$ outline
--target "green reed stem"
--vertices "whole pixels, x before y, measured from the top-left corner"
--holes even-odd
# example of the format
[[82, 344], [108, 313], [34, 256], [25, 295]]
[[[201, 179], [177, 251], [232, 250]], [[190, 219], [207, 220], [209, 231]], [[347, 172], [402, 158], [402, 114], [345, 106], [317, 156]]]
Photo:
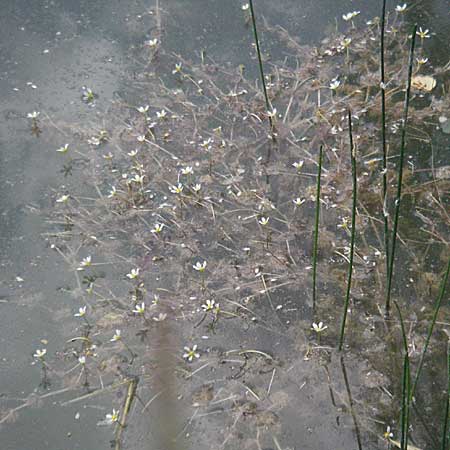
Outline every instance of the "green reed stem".
[[346, 322], [350, 297], [353, 268], [354, 249], [356, 222], [357, 187], [356, 160], [356, 150], [354, 146], [353, 139], [352, 126], [351, 111], [348, 109], [348, 122], [349, 132], [350, 152], [352, 172], [352, 221], [349, 263], [348, 278], [345, 302], [340, 334], [339, 351], [341, 351], [343, 346], [345, 329]]
[[409, 61], [407, 85], [404, 104], [404, 109], [401, 139], [400, 154], [398, 166], [398, 170], [397, 191], [395, 203], [395, 212], [392, 235], [392, 246], [390, 254], [390, 260], [388, 266], [388, 270], [386, 296], [385, 311], [386, 315], [389, 315], [393, 273], [395, 252], [396, 246], [400, 207], [402, 188], [403, 167], [406, 139], [406, 128], [408, 117], [411, 87], [411, 83], [414, 58], [415, 39], [417, 27], [417, 23], [413, 28], [411, 40], [411, 45], [409, 57]]
[[383, 178], [382, 192], [383, 198], [384, 237], [385, 254], [386, 262], [386, 274], [389, 274], [389, 228], [387, 204], [387, 157], [386, 134], [386, 119], [385, 74], [385, 28], [386, 6], [386, 0], [383, 0], [382, 9], [380, 44], [380, 78], [381, 100], [382, 128], [381, 127], [382, 141], [382, 150], [383, 154], [382, 158], [383, 166], [382, 170]]
[[432, 319], [425, 342], [420, 359], [411, 393], [411, 398], [414, 396], [418, 382], [422, 369], [424, 361], [425, 354], [426, 354], [431, 337], [437, 318], [441, 305], [445, 292], [450, 270], [450, 260], [449, 258], [446, 271], [442, 280], [439, 294], [434, 307], [434, 311]]
[[316, 308], [316, 291], [317, 269], [318, 238], [319, 230], [320, 204], [321, 178], [322, 167], [323, 151], [323, 145], [320, 145], [319, 156], [317, 178], [316, 198], [315, 217], [314, 236], [313, 253], [313, 313], [315, 316]]
[[401, 328], [404, 351], [405, 353], [404, 358], [402, 382], [402, 392], [401, 415], [401, 450], [408, 450], [408, 441], [409, 419], [410, 415], [409, 412], [410, 408], [411, 390], [410, 367], [407, 337], [401, 311], [397, 302], [394, 300], [394, 304], [397, 310], [399, 317]]
[[[260, 48], [258, 35], [257, 30], [256, 21], [253, 4], [253, 0], [249, 0], [251, 14], [253, 31], [254, 33], [254, 37], [257, 53], [259, 66], [260, 74], [266, 106], [267, 111], [271, 111], [271, 107], [268, 95], [266, 86], [263, 66]], [[272, 119], [269, 115], [269, 119], [271, 130], [273, 125]]]
[[446, 365], [447, 369], [447, 389], [446, 402], [444, 420], [443, 428], [442, 445], [441, 450], [448, 450], [449, 447], [448, 444], [450, 440], [450, 433], [448, 433], [449, 428], [450, 404], [450, 340], [447, 345], [447, 355], [446, 353], [447, 363]]

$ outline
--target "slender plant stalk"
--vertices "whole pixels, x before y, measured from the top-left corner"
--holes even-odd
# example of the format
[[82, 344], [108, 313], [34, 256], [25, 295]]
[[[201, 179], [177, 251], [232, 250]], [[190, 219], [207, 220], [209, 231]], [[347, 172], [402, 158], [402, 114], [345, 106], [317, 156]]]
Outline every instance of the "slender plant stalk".
[[354, 408], [354, 404], [351, 392], [350, 386], [344, 361], [343, 355], [341, 353], [340, 361], [347, 393], [349, 402], [350, 410], [354, 424], [355, 431], [358, 448], [358, 450], [362, 450], [361, 436], [360, 429], [358, 423], [356, 414]]
[[408, 350], [408, 343], [404, 323], [401, 312], [397, 302], [394, 300], [394, 304], [397, 310], [400, 320], [403, 343], [404, 351], [404, 358], [402, 382], [402, 393], [401, 416], [401, 450], [408, 450], [408, 441], [409, 419], [410, 415], [409, 412], [410, 408], [411, 392], [410, 365]]
[[321, 178], [322, 167], [323, 151], [323, 147], [321, 144], [319, 152], [319, 156], [317, 178], [316, 200], [315, 217], [314, 235], [313, 256], [313, 314], [315, 317], [316, 307], [316, 292], [317, 270], [317, 264], [318, 242], [319, 227], [320, 207]]
[[422, 352], [411, 393], [411, 397], [414, 397], [419, 378], [421, 373], [424, 361], [425, 354], [426, 354], [431, 337], [437, 318], [441, 305], [445, 292], [450, 270], [450, 260], [449, 258], [446, 271], [441, 283], [440, 291], [434, 307], [434, 311], [433, 316], [428, 332]]
[[347, 287], [340, 333], [339, 350], [340, 352], [343, 346], [345, 329], [346, 322], [350, 297], [353, 268], [354, 249], [356, 222], [357, 187], [356, 162], [356, 150], [353, 142], [352, 125], [351, 112], [349, 109], [348, 114], [349, 140], [350, 144], [350, 152], [352, 172], [352, 198], [353, 196], [352, 205], [352, 217], [350, 249], [349, 263]]
[[448, 450], [448, 445], [450, 438], [448, 432], [449, 428], [450, 402], [450, 340], [447, 345], [447, 355], [446, 353], [447, 363], [446, 365], [447, 369], [447, 390], [445, 411], [443, 428], [442, 445], [441, 450]]
[[[262, 60], [257, 30], [256, 21], [253, 4], [253, 0], [249, 0], [251, 14], [254, 37], [257, 53], [259, 66], [260, 74], [266, 106], [267, 111], [271, 111], [271, 105], [269, 100], [266, 86], [264, 73]], [[269, 115], [269, 120], [271, 128], [273, 127], [272, 119]]]
[[413, 68], [414, 56], [415, 40], [417, 27], [417, 23], [413, 28], [411, 40], [411, 45], [409, 57], [409, 61], [407, 85], [404, 104], [404, 109], [401, 139], [400, 154], [398, 166], [398, 170], [397, 191], [395, 203], [395, 211], [392, 234], [392, 246], [390, 254], [390, 260], [388, 266], [385, 312], [387, 316], [389, 315], [393, 273], [395, 252], [396, 246], [400, 207], [402, 188], [403, 168], [406, 138], [406, 128], [407, 124], [410, 98], [412, 73]]
[[380, 78], [381, 100], [381, 115], [382, 123], [381, 132], [382, 138], [383, 166], [382, 170], [383, 178], [382, 192], [383, 198], [384, 237], [385, 254], [386, 264], [386, 274], [389, 274], [389, 227], [388, 218], [387, 195], [387, 157], [386, 134], [386, 103], [385, 90], [386, 86], [385, 79], [385, 28], [386, 6], [386, 0], [383, 0], [382, 9], [381, 24], [380, 47]]

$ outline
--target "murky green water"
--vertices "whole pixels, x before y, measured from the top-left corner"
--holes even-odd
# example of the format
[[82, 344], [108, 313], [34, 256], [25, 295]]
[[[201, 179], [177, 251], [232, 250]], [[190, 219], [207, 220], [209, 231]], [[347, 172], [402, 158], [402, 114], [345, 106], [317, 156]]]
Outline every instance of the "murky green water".
[[[31, 402], [0, 428], [2, 447], [8, 450], [60, 448], [109, 448], [113, 435], [110, 427], [97, 426], [113, 405], [122, 404], [123, 398], [114, 393], [59, 406], [83, 393], [82, 389], [37, 401], [37, 397], [62, 388], [59, 379], [76, 364], [63, 364], [62, 350], [71, 346], [63, 344], [82, 328], [72, 316], [79, 306], [74, 279], [50, 245], [54, 241], [46, 234], [62, 228], [52, 223], [54, 200], [66, 190], [92, 198], [93, 190], [79, 185], [89, 167], [82, 157], [74, 162], [73, 175], [64, 178], [62, 158], [54, 150], [68, 141], [75, 148], [77, 135], [84, 141], [85, 135], [120, 122], [115, 115], [123, 109], [109, 109], [113, 99], [121, 99], [135, 106], [150, 87], [141, 74], [146, 70], [169, 75], [174, 66], [164, 66], [168, 58], [145, 65], [138, 54], [143, 42], [159, 32], [167, 55], [172, 52], [198, 64], [202, 53], [230, 71], [243, 63], [250, 80], [258, 76], [251, 31], [245, 22], [239, 1], [172, 1], [160, 3], [162, 24], [155, 15], [155, 4], [147, 2], [4, 2], [1, 21], [0, 86], [2, 102], [0, 178], [2, 182], [0, 259], [2, 267], [0, 290], [2, 361], [0, 368], [3, 413], [22, 404], [27, 397]], [[208, 364], [197, 376], [178, 374], [179, 414], [176, 432], [181, 448], [358, 448], [344, 375], [338, 356], [315, 350], [308, 332], [312, 321], [308, 287], [303, 293], [297, 284], [274, 290], [275, 313], [266, 301], [256, 305], [250, 302], [243, 321], [220, 320], [214, 332], [203, 323], [193, 330], [184, 329], [177, 310], [174, 340], [160, 340], [171, 353], [196, 340], [201, 344], [202, 355], [196, 369]], [[349, 338], [355, 348], [345, 362], [364, 448], [378, 448], [386, 420], [394, 420], [390, 395], [397, 395], [400, 366], [397, 356], [385, 348], [365, 349], [372, 331], [382, 327], [373, 304], [367, 304], [367, 330], [360, 338], [359, 329]], [[358, 9], [360, 23], [380, 13], [378, 2], [288, 1], [280, 2], [256, 1], [257, 13], [264, 16], [270, 25], [280, 25], [304, 44], [318, 43], [337, 26], [343, 27], [341, 14]], [[156, 443], [167, 419], [163, 403], [148, 414], [140, 412], [163, 384], [153, 359], [149, 359], [122, 375], [141, 375], [151, 388], [140, 391], [143, 404], [137, 402], [134, 421], [126, 428], [127, 448], [159, 448]], [[406, 13], [406, 21], [430, 28], [434, 35], [426, 43], [426, 53], [435, 66], [444, 66], [450, 58], [447, 30], [450, 24], [447, 1], [421, 1]], [[444, 380], [443, 364], [435, 360], [424, 373], [427, 387], [421, 391], [426, 429], [418, 421], [415, 445], [431, 449], [435, 444], [430, 436], [439, 431]], [[429, 168], [431, 159], [438, 167], [449, 165], [447, 136], [437, 132], [432, 144], [416, 142], [410, 161], [417, 170]], [[204, 247], [215, 236], [206, 232], [197, 236], [194, 258], [201, 256], [215, 263], [211, 289], [221, 291], [219, 274], [233, 278], [235, 269], [230, 269], [227, 249]], [[152, 244], [152, 252], [138, 260], [151, 271], [159, 288], [172, 290], [175, 275], [181, 277], [182, 269], [165, 272], [148, 261], [165, 252]], [[46, 347], [57, 374], [49, 391], [39, 387], [40, 371], [32, 356], [36, 349]], [[292, 53], [275, 34], [260, 32], [267, 66]], [[439, 244], [421, 255], [416, 267], [431, 274], [442, 269], [445, 253]], [[399, 289], [416, 304], [422, 300], [429, 287], [408, 281], [408, 268], [400, 265]], [[310, 233], [301, 223], [293, 253], [299, 264], [306, 265], [310, 257]], [[340, 274], [323, 287], [326, 323], [334, 317], [332, 299]], [[26, 114], [38, 110], [46, 124], [40, 137], [31, 136]], [[124, 260], [111, 259], [119, 272], [134, 262], [127, 247], [110, 250], [124, 256]], [[91, 87], [98, 96], [93, 108], [81, 101], [83, 86]], [[354, 292], [357, 309], [366, 294], [363, 277]], [[419, 219], [410, 218], [404, 234], [412, 238]], [[429, 305], [436, 296], [437, 277], [432, 276], [431, 296], [423, 303]], [[221, 304], [241, 301], [245, 296], [227, 294]], [[230, 258], [235, 267], [244, 266], [245, 253]], [[102, 371], [92, 373], [92, 385], [102, 385]], [[96, 268], [97, 275], [115, 272], [109, 265]], [[267, 354], [236, 354], [245, 349], [256, 349]], [[438, 327], [448, 327], [448, 307]], [[168, 76], [168, 87], [177, 87], [177, 81]], [[448, 229], [439, 228], [439, 234], [448, 237]], [[335, 345], [324, 336], [323, 345]], [[307, 287], [309, 271], [302, 276]], [[122, 289], [112, 278], [111, 287]], [[413, 280], [418, 273], [411, 263]], [[185, 315], [194, 307], [187, 303]], [[226, 235], [220, 243], [228, 247]], [[209, 340], [198, 340], [203, 333]], [[100, 187], [106, 193], [108, 184]]]

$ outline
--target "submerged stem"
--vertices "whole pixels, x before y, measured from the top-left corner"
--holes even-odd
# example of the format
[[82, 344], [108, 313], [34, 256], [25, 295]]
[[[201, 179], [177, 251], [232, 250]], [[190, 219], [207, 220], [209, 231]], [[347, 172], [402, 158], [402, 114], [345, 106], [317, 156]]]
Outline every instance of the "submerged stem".
[[352, 221], [351, 236], [349, 262], [348, 277], [345, 302], [340, 334], [339, 351], [341, 351], [343, 345], [346, 321], [350, 296], [353, 268], [354, 246], [356, 223], [355, 225], [356, 217], [357, 191], [356, 159], [356, 151], [354, 147], [353, 141], [352, 126], [351, 111], [348, 109], [348, 119], [349, 133], [350, 149], [352, 172]]
[[[269, 100], [266, 86], [264, 73], [262, 60], [257, 29], [256, 25], [256, 21], [253, 4], [253, 0], [249, 0], [251, 14], [253, 31], [254, 33], [254, 38], [257, 52], [260, 74], [266, 106], [267, 111], [270, 111], [271, 109], [270, 101]], [[269, 120], [271, 129], [272, 131], [273, 125], [272, 119], [269, 115]]]
[[407, 85], [404, 104], [403, 124], [402, 125], [401, 142], [398, 172], [397, 191], [395, 203], [395, 212], [392, 235], [392, 245], [390, 255], [390, 260], [388, 266], [388, 270], [386, 296], [385, 311], [386, 315], [389, 315], [394, 262], [397, 234], [402, 189], [403, 167], [404, 157], [406, 142], [406, 128], [408, 117], [411, 87], [412, 72], [414, 59], [415, 37], [416, 36], [417, 24], [413, 26], [409, 59], [409, 63]]
[[387, 157], [386, 134], [386, 101], [385, 90], [386, 86], [385, 81], [385, 59], [384, 61], [385, 51], [384, 46], [385, 30], [386, 0], [383, 0], [381, 23], [380, 46], [380, 78], [382, 126], [381, 130], [382, 138], [382, 150], [383, 154], [382, 158], [383, 167], [382, 165], [383, 182], [382, 186], [384, 229], [384, 241], [386, 265], [386, 276], [389, 272], [389, 229], [387, 205]]
[[319, 156], [317, 178], [316, 200], [315, 217], [314, 237], [313, 256], [313, 315], [315, 315], [316, 309], [316, 290], [317, 268], [318, 239], [319, 228], [320, 206], [321, 177], [322, 164], [323, 154], [323, 145], [320, 145]]

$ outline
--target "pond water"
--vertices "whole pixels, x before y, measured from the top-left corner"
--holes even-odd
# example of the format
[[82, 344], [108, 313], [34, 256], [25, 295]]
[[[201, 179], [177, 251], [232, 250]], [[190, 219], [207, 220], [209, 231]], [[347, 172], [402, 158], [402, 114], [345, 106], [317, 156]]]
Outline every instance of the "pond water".
[[[105, 217], [93, 216], [96, 188], [106, 197], [113, 183], [104, 179], [105, 160], [93, 154], [85, 139], [107, 128], [114, 155], [129, 137], [113, 139], [115, 131], [143, 126], [129, 111], [151, 102], [152, 111], [167, 108], [178, 97], [155, 83], [160, 77], [169, 91], [184, 87], [172, 72], [176, 60], [194, 68], [204, 57], [208, 68], [200, 75], [217, 80], [217, 92], [233, 92], [231, 72], [235, 78], [241, 64], [250, 83], [236, 83], [234, 92], [254, 87], [259, 75], [247, 13], [238, 1], [203, 0], [141, 1], [7, 1], [2, 4], [0, 62], [1, 129], [0, 178], [3, 187], [0, 222], [0, 306], [2, 310], [1, 345], [1, 449], [15, 450], [111, 448], [115, 428], [101, 423], [114, 406], [122, 413], [129, 388], [81, 398], [93, 389], [140, 377], [128, 424], [123, 430], [123, 449], [160, 448], [248, 449], [386, 448], [382, 433], [390, 424], [399, 440], [398, 397], [401, 386], [401, 360], [392, 336], [398, 336], [375, 307], [379, 290], [376, 277], [357, 270], [352, 309], [365, 312], [354, 322], [344, 363], [334, 351], [337, 326], [329, 323], [340, 317], [345, 258], [340, 259], [329, 249], [336, 240], [345, 256], [345, 233], [337, 239], [331, 234], [342, 214], [325, 213], [321, 250], [328, 269], [319, 270], [323, 320], [330, 331], [317, 342], [310, 329], [314, 318], [310, 302], [311, 227], [315, 202], [304, 203], [304, 218], [295, 217], [286, 230], [286, 186], [310, 199], [317, 154], [297, 153], [304, 162], [311, 176], [299, 181], [287, 173], [290, 169], [276, 152], [268, 189], [258, 167], [259, 152], [244, 154], [253, 133], [259, 146], [261, 135], [257, 124], [244, 131], [229, 156], [209, 163], [228, 182], [210, 193], [212, 213], [197, 213], [195, 202], [179, 208], [172, 216], [155, 208], [141, 221], [146, 230], [161, 219], [173, 233], [164, 243], [141, 233], [138, 217], [97, 206]], [[437, 242], [410, 251], [404, 246], [398, 250], [408, 264], [398, 264], [395, 294], [404, 310], [411, 345], [422, 348], [427, 321], [418, 316], [424, 306], [428, 319], [448, 255], [448, 184], [442, 184], [436, 215], [407, 199], [403, 237], [413, 245], [416, 229], [424, 226], [421, 217], [437, 219], [429, 228]], [[266, 70], [283, 66], [292, 69], [298, 48], [270, 27], [281, 26], [302, 45], [317, 45], [334, 33], [347, 27], [341, 15], [358, 9], [357, 27], [380, 13], [380, 1], [255, 1]], [[447, 294], [432, 347], [434, 361], [425, 366], [419, 406], [411, 434], [414, 445], [425, 449], [438, 448], [445, 387], [445, 330], [450, 323]], [[112, 317], [103, 311], [94, 319], [103, 322], [92, 336], [103, 365], [79, 366], [69, 340], [88, 331], [73, 314], [81, 307], [80, 292], [94, 283], [69, 266], [90, 254], [95, 262], [92, 274], [101, 281], [96, 301], [118, 306]], [[422, 49], [434, 67], [442, 67], [450, 61], [448, 0], [423, 0], [410, 5], [402, 18], [409, 30], [415, 22], [432, 33]], [[444, 168], [450, 164], [448, 135], [440, 130], [438, 122], [425, 120], [423, 130], [416, 126], [407, 164], [414, 168], [409, 192], [430, 181], [429, 166]], [[130, 289], [149, 306], [155, 292], [168, 304], [154, 311], [168, 316], [150, 336], [128, 315], [123, 322], [117, 316]], [[159, 144], [185, 162], [195, 164], [196, 158], [189, 153], [189, 141], [200, 141], [196, 119], [186, 117], [186, 126], [169, 125]], [[158, 153], [154, 163], [162, 166], [151, 176], [161, 184], [149, 189], [161, 205], [166, 201], [161, 192], [177, 182], [177, 167]], [[272, 231], [266, 234], [256, 222], [242, 227], [234, 223], [242, 215], [273, 215], [270, 204], [257, 211], [261, 191], [276, 204]], [[248, 176], [259, 180], [254, 207], [235, 212], [240, 201], [227, 199], [232, 190], [236, 195]], [[129, 345], [140, 354], [132, 366], [126, 347], [119, 358], [109, 340], [116, 327], [130, 330]], [[224, 110], [211, 106], [211, 119], [202, 109], [197, 122], [212, 128], [229, 126]], [[125, 287], [120, 279], [134, 266], [149, 274], [148, 293], [133, 282]], [[256, 265], [271, 257], [260, 251], [261, 242], [276, 246], [285, 232], [287, 244], [264, 269]], [[40, 348], [47, 348], [50, 387], [41, 386], [41, 362], [32, 356]], [[70, 206], [59, 215], [56, 201], [62, 194], [75, 192], [82, 215]], [[216, 323], [200, 306], [213, 298], [223, 308]], [[183, 347], [198, 344], [201, 356], [190, 365], [182, 360]], [[144, 43], [156, 36], [161, 43], [160, 55], [150, 58]], [[39, 110], [40, 136], [32, 135], [27, 114]], [[439, 98], [448, 95], [448, 71], [438, 77]], [[72, 228], [66, 216], [78, 216], [80, 233], [65, 241]], [[192, 272], [191, 265], [208, 260], [207, 278]], [[99, 240], [108, 235], [107, 252], [87, 238], [93, 231]], [[206, 164], [198, 165], [203, 186], [212, 183]], [[92, 103], [82, 100], [84, 86], [92, 89], [96, 97]], [[384, 346], [371, 333], [383, 329], [388, 343]], [[71, 159], [54, 151], [69, 142]], [[211, 224], [211, 216], [224, 221], [217, 231]], [[177, 241], [194, 250], [185, 255], [176, 245]], [[334, 195], [325, 182], [325, 204]], [[343, 65], [334, 70], [333, 77], [348, 71]], [[80, 381], [88, 373], [90, 385], [86, 390]], [[374, 234], [363, 244], [375, 247]], [[333, 180], [341, 187], [345, 172]], [[362, 212], [361, 223], [375, 212]], [[244, 172], [239, 172], [234, 161], [241, 161]], [[197, 83], [201, 72], [191, 71]], [[220, 209], [222, 199], [231, 211]], [[324, 167], [331, 171], [331, 156]], [[185, 141], [174, 138], [185, 132]], [[254, 105], [261, 119], [261, 105]]]

